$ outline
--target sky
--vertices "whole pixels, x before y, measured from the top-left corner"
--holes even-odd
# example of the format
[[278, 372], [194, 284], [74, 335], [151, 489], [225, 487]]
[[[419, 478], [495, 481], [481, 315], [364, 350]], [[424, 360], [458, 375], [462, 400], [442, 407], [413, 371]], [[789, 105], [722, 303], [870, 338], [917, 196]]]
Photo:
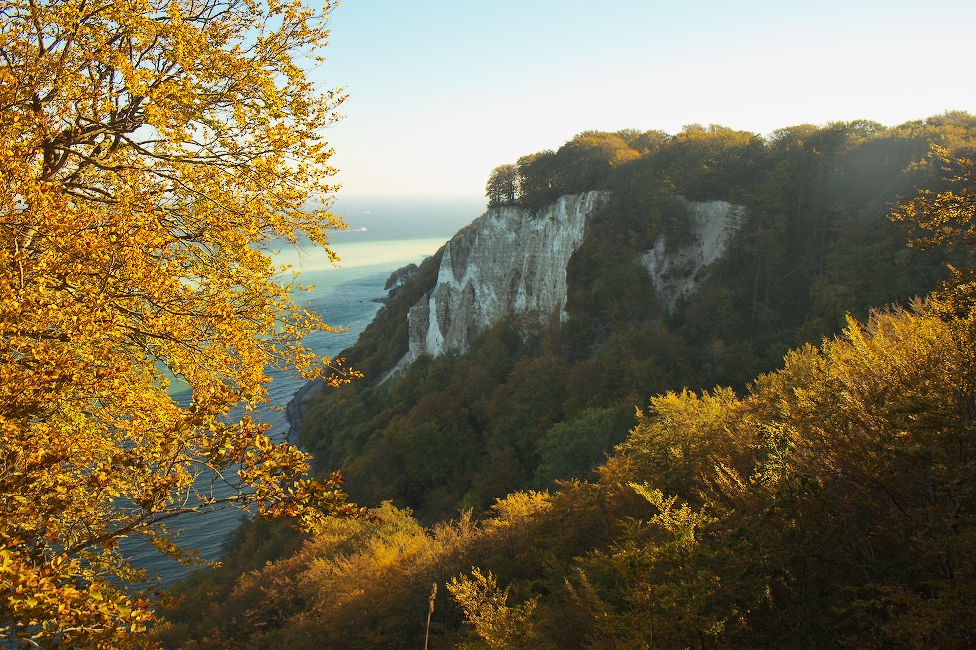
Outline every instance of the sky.
[[890, 126], [952, 110], [976, 111], [972, 64], [976, 33], [976, 0], [793, 1], [621, 0], [344, 0], [333, 10], [325, 63], [309, 72], [320, 88], [342, 88], [350, 95], [340, 109], [343, 119], [325, 133], [335, 152], [341, 197], [396, 195], [483, 196], [485, 180], [496, 165], [515, 162], [519, 156], [559, 146], [583, 130], [659, 129], [673, 134], [689, 123], [716, 124], [765, 135], [785, 126], [867, 118]]

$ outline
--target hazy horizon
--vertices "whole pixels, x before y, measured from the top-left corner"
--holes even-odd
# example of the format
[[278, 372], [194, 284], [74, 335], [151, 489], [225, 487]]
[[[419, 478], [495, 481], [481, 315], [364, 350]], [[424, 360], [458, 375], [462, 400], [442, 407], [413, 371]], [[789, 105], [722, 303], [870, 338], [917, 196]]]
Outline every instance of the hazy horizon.
[[[415, 195], [391, 193], [353, 194], [339, 190], [330, 211], [343, 218], [348, 227], [345, 231], [336, 231], [332, 240], [338, 242], [362, 239], [365, 233], [370, 239], [377, 238], [386, 240], [419, 239], [443, 237], [445, 241], [460, 229], [484, 213], [487, 206], [487, 200], [484, 195], [434, 194]], [[364, 234], [360, 228], [367, 228]]]

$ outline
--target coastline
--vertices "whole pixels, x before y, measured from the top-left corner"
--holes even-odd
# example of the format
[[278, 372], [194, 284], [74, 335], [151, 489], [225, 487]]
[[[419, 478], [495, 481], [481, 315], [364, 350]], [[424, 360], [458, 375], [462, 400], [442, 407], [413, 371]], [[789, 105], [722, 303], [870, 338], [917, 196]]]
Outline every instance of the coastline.
[[[375, 300], [389, 295], [384, 286], [390, 275], [401, 267], [436, 251], [447, 239], [434, 238], [385, 241], [364, 240], [340, 242], [335, 247], [344, 258], [340, 266], [333, 266], [320, 250], [308, 251], [287, 250], [275, 255], [276, 262], [294, 264], [303, 285], [310, 286], [298, 300], [319, 313], [330, 326], [341, 328], [339, 332], [316, 332], [308, 336], [305, 343], [319, 355], [336, 356], [343, 350], [352, 346], [383, 305]], [[286, 441], [300, 446], [300, 427], [306, 408], [322, 390], [322, 381], [305, 381], [287, 374], [272, 370], [273, 379], [268, 388], [268, 402], [260, 412], [261, 421], [271, 425], [270, 435], [277, 442]], [[181, 547], [200, 550], [200, 557], [208, 561], [217, 560], [223, 553], [227, 538], [241, 523], [245, 513], [230, 509], [187, 516], [179, 520]], [[197, 567], [183, 565], [159, 553], [143, 539], [124, 539], [122, 545], [135, 564], [151, 575], [159, 574], [163, 586], [188, 577]]]

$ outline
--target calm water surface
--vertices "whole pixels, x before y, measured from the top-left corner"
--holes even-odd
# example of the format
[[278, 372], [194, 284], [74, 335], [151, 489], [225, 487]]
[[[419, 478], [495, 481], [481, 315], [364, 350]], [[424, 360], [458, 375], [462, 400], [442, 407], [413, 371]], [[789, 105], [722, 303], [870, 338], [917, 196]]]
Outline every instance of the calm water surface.
[[[274, 254], [277, 260], [300, 271], [299, 282], [304, 285], [314, 285], [314, 289], [295, 295], [300, 304], [309, 304], [330, 326], [349, 328], [343, 333], [315, 333], [306, 338], [306, 344], [321, 355], [333, 356], [352, 345], [382, 305], [373, 299], [385, 296], [384, 284], [393, 271], [409, 263], [418, 263], [435, 252], [458, 230], [484, 212], [484, 200], [480, 198], [349, 197], [336, 204], [333, 211], [343, 216], [350, 229], [335, 233], [331, 246], [342, 258], [338, 266], [333, 266], [320, 249], [285, 248]], [[229, 534], [240, 524], [242, 513], [236, 509], [217, 512], [187, 515], [175, 521], [182, 530], [180, 545], [189, 549], [198, 549], [205, 560], [218, 559]], [[270, 435], [277, 441], [284, 440], [288, 427], [283, 411], [272, 409], [285, 405], [305, 381], [299, 378], [272, 371], [273, 380], [269, 386], [269, 405], [260, 413], [261, 421], [271, 425]], [[183, 578], [192, 570], [162, 555], [141, 540], [124, 540], [123, 548], [131, 554], [134, 564], [161, 576], [164, 584]]]

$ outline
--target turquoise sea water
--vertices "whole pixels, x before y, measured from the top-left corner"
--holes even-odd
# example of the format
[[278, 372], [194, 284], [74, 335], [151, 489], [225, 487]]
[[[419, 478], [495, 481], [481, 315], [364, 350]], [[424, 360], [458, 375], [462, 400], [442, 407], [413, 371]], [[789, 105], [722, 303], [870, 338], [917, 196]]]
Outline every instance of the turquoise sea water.
[[[385, 296], [384, 284], [393, 271], [409, 263], [418, 263], [435, 252], [459, 229], [480, 215], [485, 206], [481, 198], [384, 198], [354, 197], [338, 202], [332, 211], [343, 215], [350, 229], [334, 233], [332, 247], [342, 259], [337, 266], [332, 265], [322, 250], [285, 247], [274, 255], [281, 264], [290, 264], [300, 273], [299, 282], [315, 288], [295, 295], [300, 304], [309, 304], [329, 325], [348, 329], [340, 333], [314, 333], [305, 342], [319, 354], [333, 356], [353, 344], [381, 306], [375, 299]], [[243, 513], [236, 509], [189, 515], [177, 519], [175, 527], [181, 528], [180, 546], [198, 550], [205, 560], [217, 560], [230, 533], [239, 524]], [[272, 408], [284, 406], [304, 383], [303, 379], [275, 372], [269, 388], [269, 405], [261, 413], [262, 421], [271, 425], [271, 436], [277, 441], [284, 440], [288, 426], [283, 411]], [[131, 555], [134, 564], [147, 570], [150, 575], [159, 574], [164, 584], [183, 578], [192, 570], [160, 554], [143, 541], [125, 539], [122, 547]]]

